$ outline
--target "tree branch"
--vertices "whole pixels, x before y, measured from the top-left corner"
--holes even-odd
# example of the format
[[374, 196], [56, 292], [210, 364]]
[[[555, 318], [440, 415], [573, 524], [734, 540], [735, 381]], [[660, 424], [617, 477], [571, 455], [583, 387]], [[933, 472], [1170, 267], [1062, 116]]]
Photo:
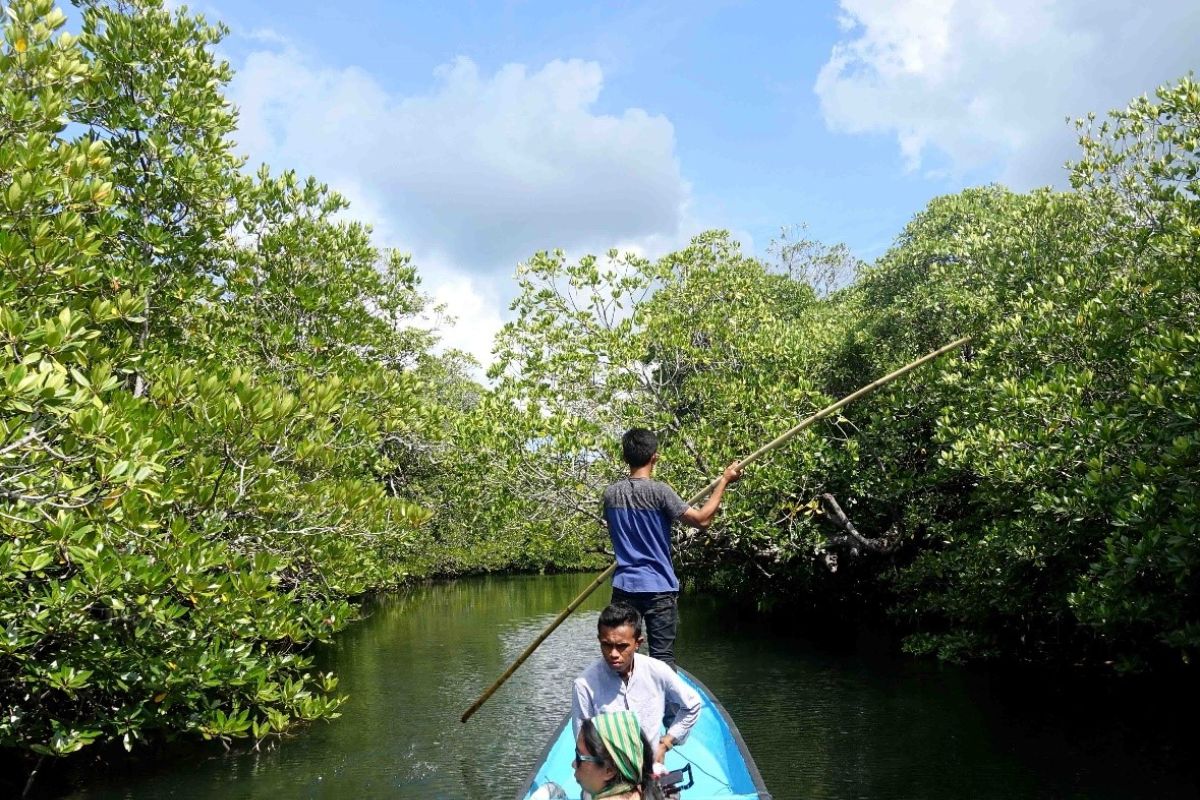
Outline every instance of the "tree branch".
[[845, 536], [832, 537], [828, 539], [825, 546], [829, 548], [849, 545], [851, 549], [851, 555], [857, 555], [858, 548], [875, 553], [890, 553], [894, 545], [890, 540], [884, 537], [872, 539], [862, 536], [844, 512], [833, 495], [829, 493], [824, 493], [820, 495], [823, 504], [821, 510], [822, 515], [846, 532]]

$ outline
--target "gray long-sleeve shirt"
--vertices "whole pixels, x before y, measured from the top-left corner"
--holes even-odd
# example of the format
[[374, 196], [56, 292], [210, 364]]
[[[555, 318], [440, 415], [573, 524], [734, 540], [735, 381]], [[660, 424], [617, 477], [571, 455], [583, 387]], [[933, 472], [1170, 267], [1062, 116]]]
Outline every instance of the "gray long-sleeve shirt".
[[699, 716], [701, 705], [700, 695], [684, 682], [670, 667], [654, 658], [635, 652], [633, 668], [627, 684], [602, 658], [593, 663], [574, 681], [572, 701], [572, 719], [575, 735], [584, 720], [602, 713], [627, 710], [635, 712], [645, 735], [652, 747], [656, 747], [661, 737], [664, 712], [667, 702], [680, 706], [666, 732], [678, 745], [684, 742]]

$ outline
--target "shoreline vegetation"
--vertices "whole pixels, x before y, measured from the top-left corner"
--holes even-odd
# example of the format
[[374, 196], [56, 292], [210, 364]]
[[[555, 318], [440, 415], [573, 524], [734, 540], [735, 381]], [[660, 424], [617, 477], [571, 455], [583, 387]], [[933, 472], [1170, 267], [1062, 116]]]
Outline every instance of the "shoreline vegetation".
[[887, 618], [910, 652], [955, 661], [1064, 662], [1125, 675], [1188, 668], [1200, 652], [1200, 177], [1200, 86], [1187, 76], [1117, 112], [1078, 121], [1080, 148], [1068, 191], [975, 188], [933, 200], [874, 264], [787, 231], [764, 260], [746, 256], [726, 232], [708, 232], [658, 261], [616, 252], [569, 261], [561, 252], [538, 252], [518, 269], [514, 318], [499, 334], [488, 386], [475, 381], [467, 355], [436, 351], [437, 332], [417, 324], [429, 307], [416, 266], [403, 253], [375, 248], [368, 228], [341, 217], [347, 202], [313, 178], [250, 168], [235, 152], [236, 112], [223, 95], [233, 73], [213, 52], [225, 29], [155, 0], [76, 0], [82, 27], [72, 36], [52, 0], [10, 2], [0, 64], [0, 733], [6, 793], [27, 791], [60, 758], [175, 739], [259, 742], [340, 712], [336, 676], [315, 672], [310, 650], [355, 619], [355, 599], [421, 578], [491, 571], [602, 568], [607, 562], [595, 498], [618, 470], [617, 436], [633, 423], [661, 431], [662, 477], [681, 489], [705, 484], [722, 465], [862, 384], [960, 335], [973, 343], [810, 430], [747, 476], [710, 532], [682, 532], [679, 560], [692, 585], [763, 609], [800, 608], [813, 619]]

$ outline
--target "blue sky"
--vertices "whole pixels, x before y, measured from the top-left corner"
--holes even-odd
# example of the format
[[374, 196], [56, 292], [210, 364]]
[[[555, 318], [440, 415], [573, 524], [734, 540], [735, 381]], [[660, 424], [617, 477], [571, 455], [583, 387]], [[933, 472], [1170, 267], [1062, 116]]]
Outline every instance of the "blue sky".
[[507, 315], [516, 264], [539, 249], [560, 247], [575, 255], [618, 246], [655, 256], [680, 246], [701, 229], [727, 228], [760, 255], [782, 226], [806, 224], [812, 238], [845, 244], [867, 261], [878, 256], [933, 196], [996, 180], [1018, 189], [1067, 183], [1062, 163], [1074, 154], [1074, 134], [1064, 118], [1109, 109], [1197, 67], [1200, 5], [1192, 0], [1151, 0], [1135, 5], [1115, 0], [843, 0], [839, 2], [444, 2], [431, 3], [215, 0], [191, 7], [232, 27], [221, 49], [238, 73], [229, 93], [241, 110], [240, 148], [253, 161], [316, 175], [352, 198], [352, 215], [375, 225], [377, 243], [412, 252], [429, 291], [460, 318], [445, 340], [486, 360], [491, 336]]

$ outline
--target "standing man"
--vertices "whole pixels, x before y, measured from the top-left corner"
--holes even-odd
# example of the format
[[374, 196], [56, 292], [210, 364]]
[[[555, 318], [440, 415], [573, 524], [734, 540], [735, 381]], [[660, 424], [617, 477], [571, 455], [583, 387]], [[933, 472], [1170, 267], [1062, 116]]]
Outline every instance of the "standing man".
[[639, 646], [644, 639], [643, 620], [638, 611], [626, 603], [614, 602], [602, 611], [597, 624], [598, 639], [602, 657], [591, 665], [574, 681], [572, 699], [572, 720], [576, 737], [584, 720], [609, 712], [631, 711], [636, 714], [642, 731], [654, 750], [654, 760], [661, 765], [667, 751], [685, 740], [700, 715], [702, 699], [675, 671], [661, 662], [637, 652]]
[[691, 507], [667, 484], [653, 479], [653, 471], [659, 457], [657, 436], [646, 428], [632, 428], [622, 438], [623, 458], [630, 470], [629, 476], [609, 486], [603, 494], [603, 511], [618, 564], [613, 579], [612, 602], [626, 602], [644, 615], [649, 641], [649, 655], [675, 668], [674, 647], [678, 622], [677, 600], [679, 584], [673, 568], [671, 549], [671, 525], [677, 519], [691, 527], [706, 528], [715, 514], [727, 485], [738, 480], [743, 475], [739, 462], [735, 461], [727, 467], [710, 495], [700, 508]]

